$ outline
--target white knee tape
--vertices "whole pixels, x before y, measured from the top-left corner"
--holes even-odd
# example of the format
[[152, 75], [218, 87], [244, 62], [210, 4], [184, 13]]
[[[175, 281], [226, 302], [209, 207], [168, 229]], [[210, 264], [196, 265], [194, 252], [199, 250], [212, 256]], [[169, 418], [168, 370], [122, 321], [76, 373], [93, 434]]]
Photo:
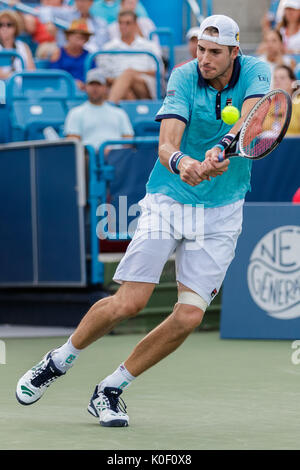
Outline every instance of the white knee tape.
[[183, 291], [179, 293], [178, 298], [178, 303], [191, 305], [195, 306], [199, 308], [204, 312], [208, 306], [207, 302], [198, 294], [190, 291]]

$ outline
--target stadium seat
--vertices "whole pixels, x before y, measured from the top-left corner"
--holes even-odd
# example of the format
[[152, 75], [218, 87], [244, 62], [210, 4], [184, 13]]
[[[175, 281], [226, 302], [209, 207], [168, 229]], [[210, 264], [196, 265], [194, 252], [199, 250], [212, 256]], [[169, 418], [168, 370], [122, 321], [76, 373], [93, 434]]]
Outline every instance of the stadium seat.
[[63, 133], [64, 127], [64, 121], [57, 120], [54, 122], [51, 120], [47, 121], [42, 121], [32, 122], [27, 125], [25, 131], [25, 140], [31, 141], [32, 140], [55, 140], [55, 136], [50, 138], [49, 139], [48, 135], [45, 131], [49, 129], [54, 130], [54, 134], [58, 136], [57, 138], [63, 138], [65, 137]]
[[31, 72], [26, 71], [13, 74], [7, 82], [6, 92], [10, 127], [10, 141], [35, 140], [44, 138], [43, 131], [45, 127], [51, 126], [60, 134], [68, 109], [67, 102], [73, 100], [77, 101], [79, 98], [76, 93], [76, 87], [75, 82], [72, 76], [64, 71], [42, 69]]
[[162, 100], [139, 100], [135, 101], [121, 101], [120, 106], [128, 115], [134, 129], [135, 135], [140, 137], [157, 135], [159, 131], [160, 124], [155, 121], [155, 117], [162, 104]]
[[0, 67], [9, 66], [13, 65], [12, 64], [12, 60], [15, 59], [19, 59], [21, 64], [21, 67], [24, 71], [25, 66], [24, 64], [24, 60], [20, 54], [13, 49], [9, 49], [3, 50], [3, 48], [0, 52]]
[[7, 100], [10, 102], [17, 99], [31, 98], [38, 99], [68, 99], [76, 94], [76, 86], [73, 77], [68, 73], [64, 71], [40, 69], [35, 71], [26, 71], [13, 74], [7, 82]]
[[34, 58], [34, 64], [35, 62], [36, 69], [49, 69], [49, 67], [50, 61], [46, 59]]
[[64, 123], [66, 113], [64, 105], [60, 100], [45, 100], [41, 101], [24, 99], [26, 100], [17, 100], [12, 107], [10, 112], [11, 132], [11, 137], [12, 141], [37, 140], [44, 139], [43, 130], [49, 126], [53, 127], [57, 132], [61, 134], [61, 129]]

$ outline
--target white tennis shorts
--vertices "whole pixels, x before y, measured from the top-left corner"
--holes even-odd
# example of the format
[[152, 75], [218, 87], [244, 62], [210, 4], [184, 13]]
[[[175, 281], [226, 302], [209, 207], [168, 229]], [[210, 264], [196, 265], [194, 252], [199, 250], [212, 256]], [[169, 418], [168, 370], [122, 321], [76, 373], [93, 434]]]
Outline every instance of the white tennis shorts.
[[126, 281], [144, 282], [158, 284], [164, 266], [170, 256], [175, 252], [176, 280], [197, 293], [209, 304], [218, 292], [221, 286], [228, 268], [234, 256], [237, 240], [242, 228], [243, 206], [244, 200], [220, 207], [204, 209], [202, 205], [197, 208], [182, 204], [165, 195], [158, 193], [154, 194], [147, 194], [139, 203], [141, 210], [137, 228], [124, 256], [117, 267], [113, 280], [119, 283]]

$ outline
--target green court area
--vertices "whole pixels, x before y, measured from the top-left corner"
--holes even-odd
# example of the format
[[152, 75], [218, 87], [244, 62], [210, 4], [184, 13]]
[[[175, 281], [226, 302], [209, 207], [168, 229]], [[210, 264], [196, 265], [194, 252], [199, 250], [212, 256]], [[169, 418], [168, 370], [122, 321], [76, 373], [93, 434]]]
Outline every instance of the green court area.
[[148, 449], [153, 450], [200, 449], [300, 449], [300, 365], [294, 365], [291, 360], [293, 351], [291, 341], [220, 340], [218, 332], [198, 332], [191, 335], [180, 349], [140, 377], [123, 394], [131, 420], [129, 428], [103, 428], [85, 409], [97, 382], [110, 373], [124, 360], [142, 335], [108, 335], [85, 350], [69, 373], [50, 387], [43, 398], [33, 406], [22, 406], [15, 400], [15, 388], [18, 378], [29, 368], [39, 361], [44, 353], [64, 342], [64, 338], [6, 339], [7, 365], [0, 365], [1, 449], [78, 449], [119, 450]]

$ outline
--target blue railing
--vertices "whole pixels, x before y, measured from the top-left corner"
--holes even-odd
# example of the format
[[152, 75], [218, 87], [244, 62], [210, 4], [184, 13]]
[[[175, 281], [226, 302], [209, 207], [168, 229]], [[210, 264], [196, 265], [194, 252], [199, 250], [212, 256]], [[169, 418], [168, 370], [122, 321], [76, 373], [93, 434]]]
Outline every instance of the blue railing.
[[[99, 247], [99, 239], [97, 235], [97, 211], [99, 204], [106, 202], [108, 185], [114, 178], [114, 167], [105, 163], [105, 156], [104, 152], [107, 146], [118, 145], [137, 145], [139, 146], [153, 144], [158, 144], [158, 137], [139, 137], [141, 138], [110, 140], [106, 141], [100, 146], [98, 154], [92, 146], [86, 146], [89, 156], [89, 192], [90, 220], [91, 236], [90, 240], [91, 244], [91, 267], [90, 278], [92, 284], [102, 283], [104, 279], [104, 265], [99, 259], [100, 250]], [[107, 234], [106, 239], [121, 240], [130, 240], [129, 233], [113, 233], [111, 237]]]
[[1, 50], [0, 51], [0, 67], [9, 66], [13, 65], [12, 64], [12, 59], [16, 59], [20, 60], [22, 70], [26, 69], [25, 68], [25, 65], [23, 57], [15, 50], [13, 49], [3, 49]]
[[184, 0], [187, 8], [186, 21], [186, 32], [191, 28], [192, 20], [193, 16], [196, 21], [199, 26], [204, 18], [213, 14], [213, 0]]
[[151, 40], [153, 40], [153, 36], [158, 35], [159, 37], [163, 36], [167, 36], [167, 46], [169, 49], [169, 70], [172, 70], [174, 66], [174, 34], [171, 28], [165, 28], [161, 27], [156, 29], [150, 33], [149, 38]]
[[128, 51], [118, 50], [111, 50], [107, 51], [97, 51], [94, 53], [89, 55], [86, 60], [85, 65], [85, 74], [91, 67], [92, 69], [92, 64], [96, 56], [100, 55], [111, 54], [141, 54], [150, 56], [155, 61], [156, 67], [156, 84], [157, 98], [161, 98], [162, 97], [161, 90], [161, 73], [159, 60], [157, 58], [153, 53], [147, 51], [133, 50]]

